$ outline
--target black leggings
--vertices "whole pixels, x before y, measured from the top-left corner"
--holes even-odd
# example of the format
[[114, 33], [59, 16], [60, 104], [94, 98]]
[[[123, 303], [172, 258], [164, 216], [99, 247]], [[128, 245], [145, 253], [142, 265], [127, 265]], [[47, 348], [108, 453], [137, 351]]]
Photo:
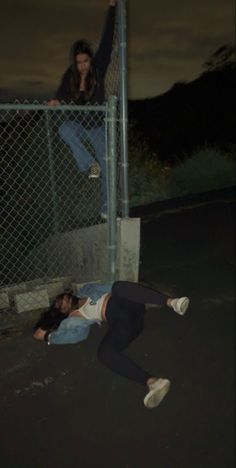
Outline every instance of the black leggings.
[[152, 289], [146, 287], [139, 284], [125, 281], [118, 281], [113, 284], [111, 297], [108, 302], [106, 310], [106, 317], [109, 328], [100, 344], [98, 351], [98, 358], [102, 363], [121, 376], [128, 378], [144, 385], [152, 375], [145, 371], [130, 358], [121, 352], [142, 332], [144, 325], [145, 304], [150, 304], [165, 305], [169, 296], [160, 293]]

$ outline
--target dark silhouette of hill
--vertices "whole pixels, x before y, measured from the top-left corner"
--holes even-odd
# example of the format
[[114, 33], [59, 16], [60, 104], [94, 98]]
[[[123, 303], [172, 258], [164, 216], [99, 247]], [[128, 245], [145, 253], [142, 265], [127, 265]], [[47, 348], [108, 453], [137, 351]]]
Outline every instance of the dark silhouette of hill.
[[168, 92], [156, 97], [143, 100], [130, 101], [128, 106], [130, 123], [133, 123], [138, 133], [144, 136], [150, 147], [150, 154], [156, 153], [160, 160], [172, 163], [182, 159], [193, 150], [204, 145], [213, 145], [226, 150], [231, 149], [235, 142], [235, 95], [236, 69], [234, 63], [229, 63], [219, 68], [207, 71], [191, 82], [185, 83], [176, 83]]

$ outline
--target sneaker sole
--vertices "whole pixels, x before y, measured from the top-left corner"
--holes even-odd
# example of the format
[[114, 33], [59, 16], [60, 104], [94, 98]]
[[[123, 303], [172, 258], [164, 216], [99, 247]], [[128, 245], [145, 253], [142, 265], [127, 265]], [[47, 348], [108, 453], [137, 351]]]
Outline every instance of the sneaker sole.
[[101, 176], [99, 175], [89, 175], [88, 178], [91, 179], [97, 179]]
[[169, 391], [171, 383], [168, 379], [158, 379], [161, 380], [160, 384], [158, 385], [147, 394], [144, 399], [144, 405], [148, 408], [153, 408], [159, 406], [159, 405]]
[[185, 297], [182, 302], [179, 307], [179, 311], [177, 312], [181, 315], [184, 315], [186, 312], [189, 306], [190, 301], [189, 298]]

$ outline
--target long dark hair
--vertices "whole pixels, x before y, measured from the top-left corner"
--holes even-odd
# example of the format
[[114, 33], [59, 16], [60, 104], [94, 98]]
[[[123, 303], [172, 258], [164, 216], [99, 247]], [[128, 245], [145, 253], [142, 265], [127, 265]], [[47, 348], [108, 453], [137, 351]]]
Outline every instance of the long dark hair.
[[66, 319], [68, 317], [68, 313], [62, 313], [61, 310], [62, 300], [66, 297], [71, 300], [72, 305], [71, 310], [75, 309], [78, 305], [78, 298], [71, 293], [62, 293], [56, 297], [49, 309], [45, 312], [43, 312], [34, 327], [34, 331], [38, 328], [49, 331], [54, 330], [58, 328], [62, 320]]
[[[80, 91], [80, 87], [81, 77], [77, 67], [76, 58], [77, 54], [86, 54], [92, 59], [94, 54], [91, 46], [89, 42], [83, 39], [81, 40], [77, 40], [72, 46], [70, 52], [70, 60], [72, 64], [71, 67], [72, 73], [70, 79], [69, 85], [70, 87], [71, 93], [75, 100], [79, 100]], [[84, 94], [86, 102], [93, 94], [95, 89], [96, 83], [96, 78], [94, 69], [92, 63], [90, 69], [86, 77], [85, 84], [85, 90]]]

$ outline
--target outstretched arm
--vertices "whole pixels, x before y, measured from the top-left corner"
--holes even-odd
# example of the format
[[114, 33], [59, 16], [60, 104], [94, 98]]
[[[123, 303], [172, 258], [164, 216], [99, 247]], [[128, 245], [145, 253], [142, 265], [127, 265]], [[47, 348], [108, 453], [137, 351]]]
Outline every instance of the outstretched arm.
[[37, 328], [34, 333], [33, 336], [36, 340], [45, 341], [49, 344], [59, 345], [64, 344], [72, 344], [77, 343], [84, 340], [88, 337], [90, 329], [90, 325], [95, 322], [90, 323], [87, 321], [78, 317], [69, 317], [61, 322], [60, 326], [55, 330], [44, 330], [40, 327]]
[[95, 67], [98, 67], [102, 76], [103, 77], [109, 64], [111, 57], [112, 48], [115, 22], [116, 0], [109, 0], [109, 8], [106, 17], [102, 35], [98, 49], [95, 55], [94, 60]]
[[[48, 344], [54, 345], [73, 344], [80, 342], [87, 339], [90, 330], [90, 326], [86, 324], [85, 326], [79, 326], [74, 328], [62, 330], [59, 329], [50, 333], [48, 337]], [[70, 318], [73, 319], [74, 317]]]

